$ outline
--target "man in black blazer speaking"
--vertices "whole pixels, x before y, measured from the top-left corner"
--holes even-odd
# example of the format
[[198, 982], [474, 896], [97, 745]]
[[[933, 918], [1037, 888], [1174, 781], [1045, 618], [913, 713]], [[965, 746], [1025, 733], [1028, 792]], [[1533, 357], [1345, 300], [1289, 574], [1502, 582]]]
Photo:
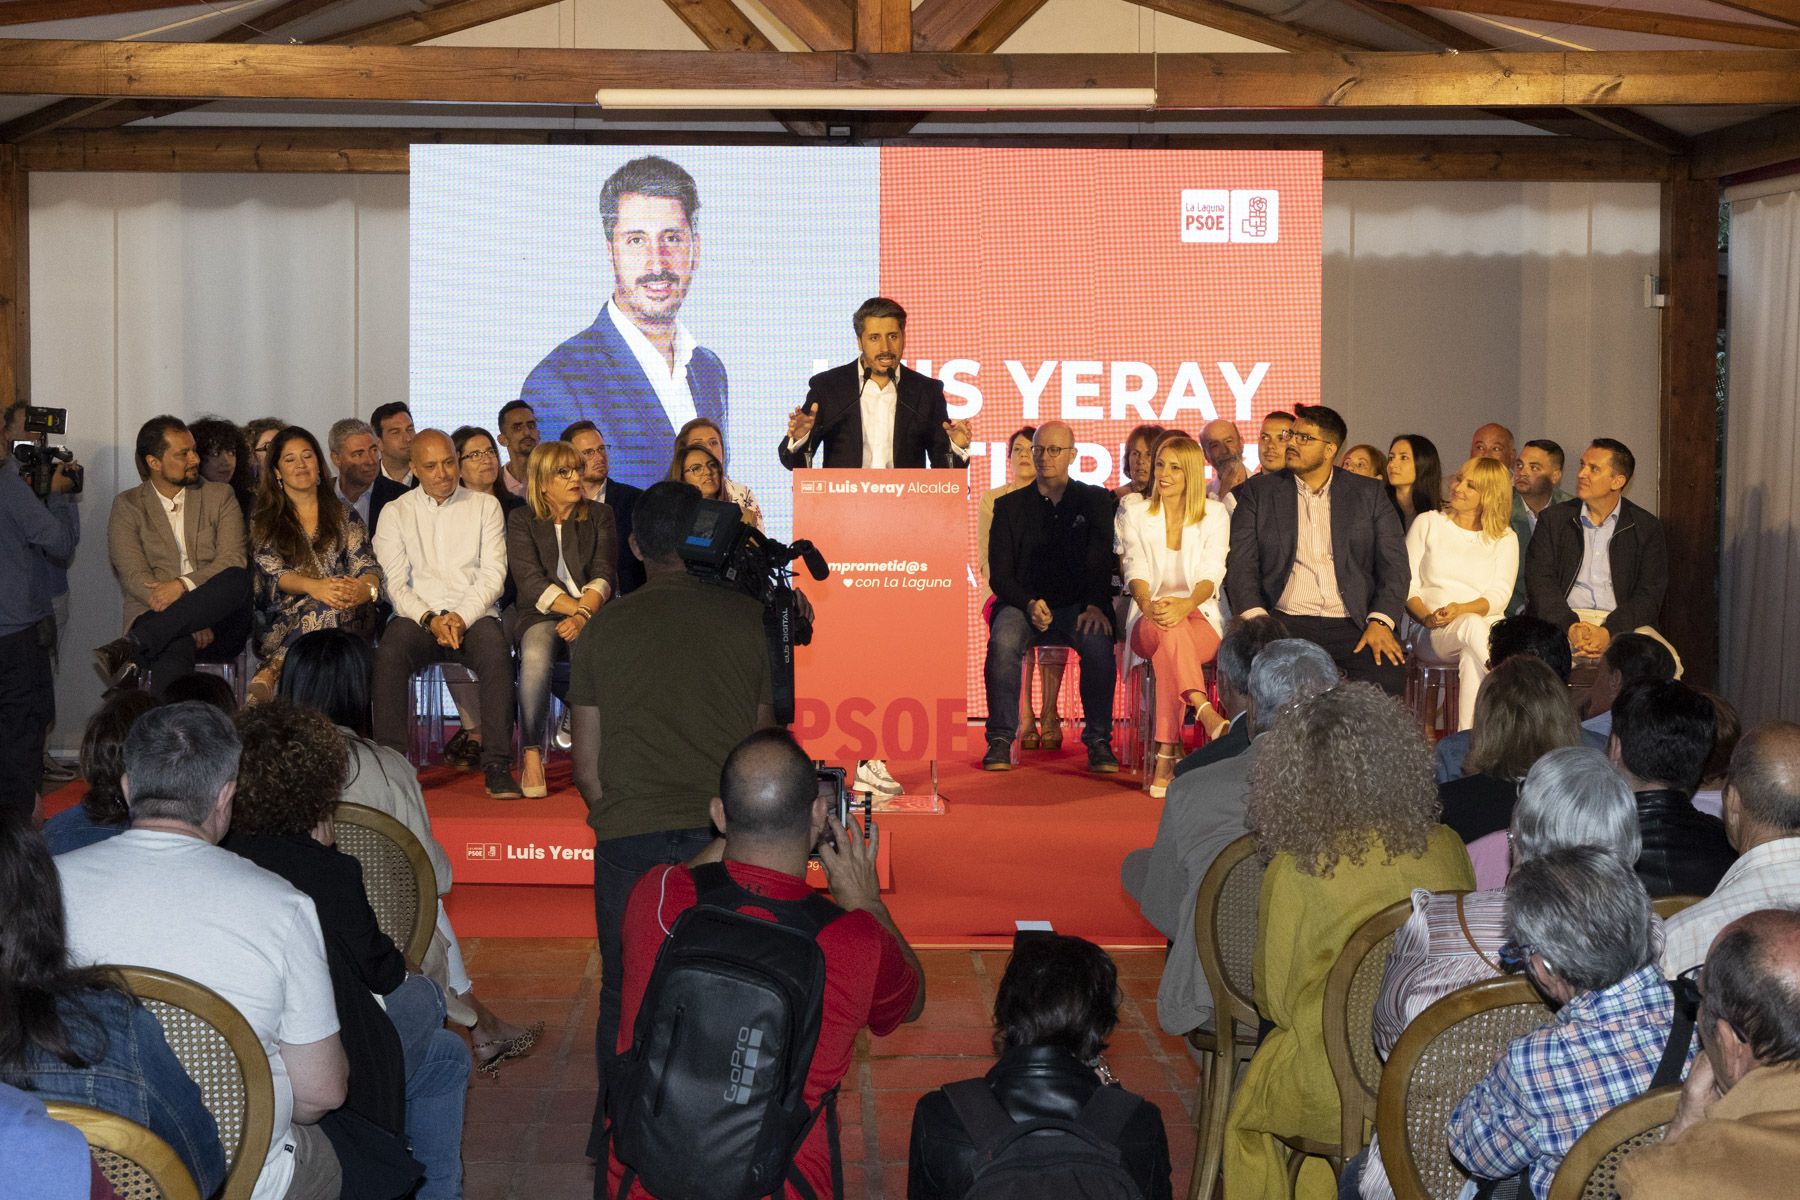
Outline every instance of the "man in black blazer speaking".
[[812, 376], [805, 402], [790, 414], [788, 434], [779, 447], [780, 462], [790, 470], [811, 466], [815, 448], [824, 446], [823, 468], [962, 468], [967, 462], [972, 433], [968, 421], [949, 421], [942, 382], [900, 366], [905, 340], [906, 311], [895, 301], [876, 296], [860, 305], [852, 318], [860, 350], [858, 360]]
[[1258, 474], [1237, 487], [1225, 587], [1233, 611], [1240, 619], [1275, 614], [1291, 635], [1313, 641], [1328, 651], [1348, 679], [1375, 683], [1394, 696], [1404, 691], [1403, 653], [1394, 633], [1410, 587], [1410, 568], [1399, 515], [1381, 483], [1332, 467], [1348, 433], [1343, 419], [1329, 407], [1301, 405], [1289, 432], [1284, 469]]

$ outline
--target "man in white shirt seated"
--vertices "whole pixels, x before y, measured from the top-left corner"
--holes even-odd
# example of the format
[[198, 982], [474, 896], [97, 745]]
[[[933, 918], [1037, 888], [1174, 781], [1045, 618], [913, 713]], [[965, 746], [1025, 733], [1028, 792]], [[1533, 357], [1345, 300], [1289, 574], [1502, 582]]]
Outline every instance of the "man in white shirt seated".
[[403, 753], [408, 745], [410, 713], [408, 693], [412, 673], [433, 662], [452, 661], [473, 670], [479, 681], [479, 709], [483, 716], [482, 763], [488, 795], [505, 800], [523, 796], [509, 763], [516, 701], [509, 643], [500, 625], [498, 605], [508, 569], [499, 501], [459, 486], [457, 454], [449, 437], [437, 429], [419, 431], [411, 446], [411, 467], [421, 486], [386, 505], [373, 541], [394, 611], [377, 649], [372, 682], [375, 741]]
[[124, 745], [123, 787], [132, 824], [126, 833], [56, 858], [66, 910], [70, 953], [77, 962], [153, 968], [186, 977], [219, 993], [250, 1023], [270, 1061], [275, 1103], [272, 1137], [251, 1200], [337, 1200], [341, 1186], [340, 1164], [316, 1122], [345, 1101], [348, 1075], [321, 931], [313, 902], [282, 879], [217, 846], [230, 824], [240, 745], [230, 717], [205, 703], [191, 702], [155, 709], [136, 721]]

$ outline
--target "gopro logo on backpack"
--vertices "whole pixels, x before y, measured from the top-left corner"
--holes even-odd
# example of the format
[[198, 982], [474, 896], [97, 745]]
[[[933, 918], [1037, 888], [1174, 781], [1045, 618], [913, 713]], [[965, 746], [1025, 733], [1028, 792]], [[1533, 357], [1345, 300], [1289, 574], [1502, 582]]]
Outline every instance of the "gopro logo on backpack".
[[727, 1101], [738, 1104], [747, 1104], [751, 1098], [763, 1037], [763, 1031], [744, 1026], [739, 1029], [736, 1044], [731, 1059], [731, 1068], [728, 1085], [723, 1096]]

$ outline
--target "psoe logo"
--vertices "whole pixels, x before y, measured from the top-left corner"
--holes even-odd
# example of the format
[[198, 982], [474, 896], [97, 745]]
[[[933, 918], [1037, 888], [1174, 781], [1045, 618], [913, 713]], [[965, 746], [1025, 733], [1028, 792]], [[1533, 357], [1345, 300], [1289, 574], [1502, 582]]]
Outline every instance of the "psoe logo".
[[498, 861], [500, 856], [498, 843], [484, 843], [473, 842], [465, 844], [465, 854], [467, 859], [471, 861]]
[[1236, 243], [1276, 243], [1279, 236], [1279, 193], [1275, 190], [1237, 189], [1230, 193], [1229, 240]]
[[1185, 243], [1224, 243], [1230, 240], [1228, 224], [1230, 191], [1224, 189], [1183, 189], [1181, 195], [1181, 241]]

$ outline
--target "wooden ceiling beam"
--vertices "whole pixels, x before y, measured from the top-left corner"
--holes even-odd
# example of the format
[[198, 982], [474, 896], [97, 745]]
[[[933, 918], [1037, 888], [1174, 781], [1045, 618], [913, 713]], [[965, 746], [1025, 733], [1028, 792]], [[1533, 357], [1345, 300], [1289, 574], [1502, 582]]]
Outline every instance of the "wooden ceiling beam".
[[1412, 7], [1424, 7], [1482, 15], [1633, 32], [1722, 43], [1780, 49], [1800, 48], [1800, 29], [1751, 24], [1593, 4], [1567, 3], [1560, 0], [1399, 0]]
[[1694, 140], [1691, 171], [1694, 178], [1715, 179], [1793, 162], [1800, 162], [1800, 108], [1791, 108], [1701, 135]]
[[1491, 42], [1420, 10], [1386, 0], [1341, 0], [1347, 7], [1376, 19], [1391, 28], [1422, 39], [1435, 46], [1460, 52], [1479, 51], [1491, 48]]
[[1800, 50], [1436, 54], [1351, 52], [1282, 54], [864, 54], [433, 47], [246, 45], [93, 42], [0, 39], [0, 94], [212, 99], [259, 99], [589, 105], [596, 88], [665, 88], [671, 80], [703, 80], [715, 88], [1156, 88], [1158, 109], [1611, 107], [1658, 105], [1800, 104]]
[[1262, 13], [1220, 0], [1129, 0], [1138, 6], [1255, 41], [1273, 48], [1293, 52], [1374, 49], [1365, 43], [1354, 42], [1314, 31], [1294, 23], [1276, 20]]
[[1757, 15], [1783, 21], [1793, 25], [1800, 25], [1800, 0], [1712, 0], [1722, 6]]
[[[60, 131], [18, 146], [21, 166], [30, 171], [278, 172], [307, 173], [405, 173], [408, 169], [408, 146], [416, 143], [564, 144], [627, 144], [642, 141], [642, 131], [356, 128], [352, 129], [186, 128]], [[1669, 177], [1670, 159], [1631, 142], [1519, 137], [1160, 135], [1155, 134], [1083, 136], [1063, 132], [1039, 138], [1026, 135], [910, 137], [887, 140], [888, 145], [975, 146], [1067, 146], [1116, 148], [1313, 150], [1321, 152], [1327, 180], [1590, 181], [1654, 181]], [[799, 140], [785, 134], [695, 132], [659, 134], [658, 141], [670, 144], [785, 145]]]
[[667, 7], [711, 50], [754, 51], [769, 51], [777, 49], [767, 36], [730, 0], [665, 0]]
[[4, 0], [0, 5], [0, 26], [13, 26], [157, 10], [189, 5], [193, 0]]
[[959, 53], [993, 53], [1043, 7], [1047, 0], [999, 0], [979, 23], [975, 29], [949, 49]]
[[1628, 108], [1573, 107], [1569, 111], [1601, 127], [1650, 147], [1671, 155], [1685, 155], [1690, 148], [1690, 138]]
[[852, 48], [854, 36], [854, 13], [848, 0], [763, 0], [763, 6], [807, 47], [815, 51], [847, 50]]
[[854, 0], [853, 48], [860, 53], [907, 53], [913, 49], [912, 11], [908, 0]]
[[1005, 32], [986, 49], [991, 51], [1014, 32], [1041, 7], [1045, 0], [1027, 0], [1022, 4], [1015, 0], [923, 0], [912, 12], [913, 49], [917, 51], [969, 51], [971, 43], [988, 23], [1005, 24]]
[[312, 44], [343, 46], [411, 46], [478, 26], [549, 6], [559, 0], [453, 0], [425, 10], [365, 26], [320, 39]]
[[286, 0], [286, 2], [255, 16], [253, 21], [242, 21], [209, 39], [213, 42], [222, 43], [248, 42], [262, 36], [278, 36], [280, 29], [337, 5], [344, 4], [349, 0]]

